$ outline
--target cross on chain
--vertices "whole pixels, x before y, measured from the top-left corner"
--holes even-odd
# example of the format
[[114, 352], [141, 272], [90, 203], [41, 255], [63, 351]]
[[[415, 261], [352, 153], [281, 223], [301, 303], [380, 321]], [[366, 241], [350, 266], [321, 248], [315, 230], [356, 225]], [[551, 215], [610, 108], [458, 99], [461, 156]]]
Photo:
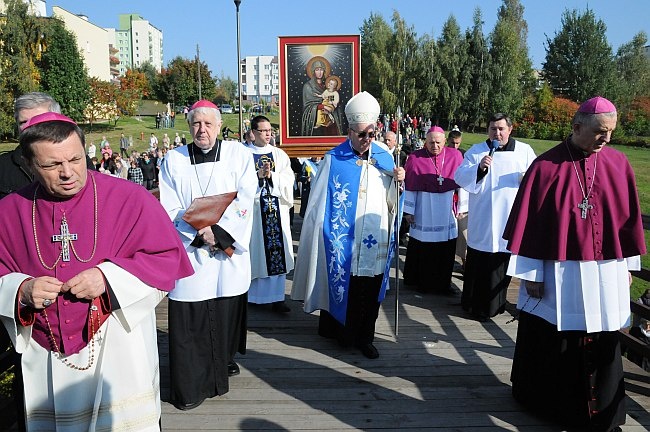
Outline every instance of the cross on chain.
[[363, 243], [366, 244], [367, 248], [369, 249], [373, 247], [374, 245], [378, 243], [374, 238], [372, 234], [370, 234], [367, 239], [363, 239]]
[[593, 205], [589, 204], [588, 200], [589, 199], [585, 197], [580, 204], [576, 206], [581, 209], [581, 217], [582, 219], [586, 219], [587, 215], [587, 211], [593, 209]]
[[443, 186], [442, 185], [444, 181], [444, 176], [443, 178], [440, 174], [437, 178], [437, 183], [438, 181], [439, 186]]
[[70, 234], [69, 228], [64, 214], [61, 224], [60, 229], [61, 233], [52, 236], [52, 242], [61, 242], [62, 246], [62, 260], [66, 262], [70, 262], [70, 242], [78, 239], [78, 234]]

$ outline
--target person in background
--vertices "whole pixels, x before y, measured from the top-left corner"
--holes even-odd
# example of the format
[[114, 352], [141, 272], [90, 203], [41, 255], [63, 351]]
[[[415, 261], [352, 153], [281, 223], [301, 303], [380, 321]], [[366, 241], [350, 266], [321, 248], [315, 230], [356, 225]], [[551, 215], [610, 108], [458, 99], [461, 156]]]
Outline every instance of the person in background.
[[459, 151], [445, 146], [445, 138], [444, 129], [434, 125], [426, 135], [425, 147], [410, 154], [405, 167], [406, 172], [404, 206], [404, 219], [410, 226], [410, 235], [406, 253], [404, 272], [404, 284], [416, 286], [419, 291], [425, 293], [430, 292], [446, 295], [455, 295], [457, 291], [450, 286], [454, 264], [456, 240], [458, 231], [453, 199], [454, 193], [458, 186], [453, 179], [456, 171], [464, 159]]
[[290, 309], [285, 302], [285, 290], [286, 274], [294, 269], [293, 249], [289, 211], [293, 206], [293, 191], [295, 179], [287, 154], [279, 148], [270, 145], [271, 123], [267, 117], [261, 115], [253, 118], [251, 124], [255, 139], [254, 144], [245, 146], [251, 151], [257, 172], [258, 184], [254, 205], [253, 222], [253, 232], [250, 246], [252, 278], [248, 296], [249, 303], [258, 304], [271, 304], [272, 310], [278, 313], [289, 313]]
[[345, 112], [349, 125], [348, 139], [326, 154], [311, 188], [310, 198], [303, 223], [291, 295], [292, 300], [304, 300], [304, 311], [310, 313], [320, 309], [319, 334], [324, 337], [335, 338], [342, 347], [356, 346], [365, 357], [372, 359], [379, 357], [379, 352], [373, 343], [375, 335], [375, 325], [387, 285], [387, 262], [391, 261], [395, 245], [394, 222], [397, 210], [397, 182], [404, 180], [404, 168], [396, 168], [392, 156], [385, 147], [374, 141], [376, 124], [380, 109], [378, 101], [368, 92], [361, 92], [351, 98], [346, 105]]
[[[251, 236], [254, 202], [258, 182], [250, 151], [238, 142], [218, 140], [218, 136], [222, 122], [220, 113], [215, 104], [202, 99], [192, 106], [187, 119], [194, 142], [168, 152], [161, 167], [160, 184], [160, 200], [172, 221], [185, 247], [195, 272], [193, 276], [178, 280], [174, 289], [169, 295], [168, 318], [169, 332], [170, 398], [175, 407], [183, 411], [197, 408], [207, 398], [227, 393], [229, 389], [229, 377], [239, 374], [240, 370], [234, 359], [236, 353], [246, 354], [247, 295], [251, 279], [251, 258], [249, 248]], [[198, 230], [182, 219], [193, 200], [230, 192], [237, 194], [216, 224]]]
[[571, 135], [564, 141], [538, 157], [529, 168], [516, 196], [503, 236], [512, 255], [507, 273], [521, 280], [517, 307], [520, 311], [511, 378], [513, 396], [528, 408], [565, 426], [586, 428], [591, 431], [618, 431], [625, 422], [625, 384], [618, 330], [630, 324], [630, 270], [640, 270], [640, 256], [646, 253], [643, 226], [634, 172], [624, 154], [607, 146], [617, 123], [617, 110], [610, 100], [595, 96], [581, 104], [573, 118]]
[[[454, 196], [454, 210], [456, 215], [458, 227], [458, 235], [456, 245], [456, 254], [459, 258], [461, 262], [461, 271], [464, 272], [466, 258], [467, 244], [467, 217], [469, 196], [467, 191], [460, 187], [456, 189]], [[462, 132], [453, 130], [448, 133], [447, 142], [447, 146], [459, 150], [463, 156], [465, 152], [461, 147], [462, 141]]]
[[308, 159], [303, 162], [302, 167], [301, 174], [299, 178], [301, 186], [301, 203], [299, 215], [304, 218], [311, 191], [311, 185], [315, 178], [322, 158], [315, 156]]
[[454, 181], [469, 193], [468, 214], [468, 246], [461, 303], [463, 309], [468, 312], [476, 319], [483, 322], [505, 311], [507, 289], [511, 279], [506, 273], [510, 254], [502, 237], [503, 231], [522, 177], [535, 158], [535, 154], [530, 146], [511, 137], [512, 123], [511, 118], [501, 112], [490, 117], [488, 124], [488, 139], [484, 142], [474, 145], [465, 153], [463, 163], [456, 171]]
[[143, 174], [141, 169], [139, 166], [137, 161], [133, 160], [130, 163], [130, 167], [127, 174], [127, 180], [133, 182], [142, 186], [144, 183]]

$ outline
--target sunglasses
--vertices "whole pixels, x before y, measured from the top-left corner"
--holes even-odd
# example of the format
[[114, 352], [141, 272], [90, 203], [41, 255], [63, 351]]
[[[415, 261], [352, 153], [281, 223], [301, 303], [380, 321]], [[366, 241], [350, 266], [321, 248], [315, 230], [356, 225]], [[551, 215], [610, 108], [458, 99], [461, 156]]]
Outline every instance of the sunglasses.
[[373, 129], [373, 131], [357, 131], [351, 128], [348, 128], [352, 131], [357, 134], [358, 138], [363, 139], [367, 137], [371, 138], [372, 139], [376, 137], [376, 133]]

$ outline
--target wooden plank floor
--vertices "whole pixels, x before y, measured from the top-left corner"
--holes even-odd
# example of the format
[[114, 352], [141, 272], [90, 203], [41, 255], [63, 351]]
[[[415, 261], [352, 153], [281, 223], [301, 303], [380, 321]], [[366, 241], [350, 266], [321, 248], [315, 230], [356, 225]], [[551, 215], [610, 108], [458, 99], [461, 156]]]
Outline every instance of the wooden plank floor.
[[[236, 358], [242, 373], [230, 379], [230, 393], [207, 400], [200, 407], [188, 412], [179, 411], [168, 403], [169, 387], [166, 299], [158, 308], [158, 318], [163, 408], [162, 422], [164, 431], [272, 431], [430, 430], [441, 431], [556, 431], [562, 430], [527, 413], [512, 399], [509, 379], [517, 322], [510, 322], [514, 308], [485, 324], [471, 320], [460, 307], [460, 294], [454, 297], [422, 295], [400, 286], [399, 307], [395, 307], [395, 289], [391, 290], [380, 311], [375, 342], [381, 356], [376, 360], [365, 359], [356, 349], [343, 350], [333, 341], [317, 336], [317, 316], [305, 314], [298, 302], [287, 301], [293, 311], [287, 315], [272, 314], [269, 306], [249, 306], [248, 354]], [[628, 416], [624, 431], [645, 431], [650, 429], [650, 379], [647, 373], [627, 361]], [[461, 274], [454, 273], [454, 283], [460, 290], [462, 286]], [[399, 317], [399, 333], [395, 336], [394, 318], [397, 309]], [[301, 219], [296, 215], [294, 239], [298, 237]], [[512, 284], [509, 293], [510, 301], [514, 300], [516, 287]], [[287, 283], [287, 295], [291, 286], [290, 279]]]

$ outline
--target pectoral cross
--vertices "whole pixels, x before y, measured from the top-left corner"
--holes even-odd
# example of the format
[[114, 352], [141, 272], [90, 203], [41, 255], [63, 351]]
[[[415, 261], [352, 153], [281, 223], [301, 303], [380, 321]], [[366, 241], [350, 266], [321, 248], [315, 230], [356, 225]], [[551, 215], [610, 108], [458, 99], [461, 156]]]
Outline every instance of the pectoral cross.
[[52, 242], [61, 242], [62, 246], [62, 260], [66, 262], [70, 262], [70, 241], [76, 241], [78, 238], [77, 234], [70, 234], [69, 228], [64, 214], [61, 224], [60, 229], [61, 234], [56, 234], [52, 236]]
[[437, 182], [441, 187], [444, 181], [444, 176], [443, 178], [440, 174], [437, 178]]
[[593, 209], [593, 205], [589, 204], [588, 199], [589, 198], [584, 197], [581, 203], [576, 206], [581, 209], [581, 218], [586, 220], [587, 216], [587, 211]]

